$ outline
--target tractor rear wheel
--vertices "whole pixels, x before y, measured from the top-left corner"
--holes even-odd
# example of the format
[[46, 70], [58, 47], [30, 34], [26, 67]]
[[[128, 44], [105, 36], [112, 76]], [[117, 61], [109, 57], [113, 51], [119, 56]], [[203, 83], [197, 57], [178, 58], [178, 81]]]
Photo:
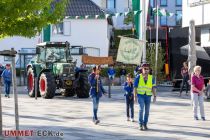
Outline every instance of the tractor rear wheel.
[[66, 97], [71, 97], [75, 95], [75, 91], [72, 87], [72, 89], [65, 89], [65, 92], [62, 94]]
[[76, 91], [75, 89], [78, 98], [88, 98], [89, 96], [90, 84], [89, 86], [88, 79], [88, 74], [84, 72], [80, 72], [82, 73], [79, 73], [79, 79], [78, 84], [79, 84], [76, 89]]
[[32, 67], [28, 68], [27, 73], [27, 77], [28, 83], [27, 87], [28, 91], [28, 95], [31, 97], [35, 97], [35, 81], [34, 72], [32, 68], [30, 68]]
[[42, 97], [46, 99], [50, 99], [54, 97], [55, 95], [56, 86], [55, 84], [55, 80], [51, 73], [49, 72], [45, 72], [41, 74], [39, 78], [39, 90]]

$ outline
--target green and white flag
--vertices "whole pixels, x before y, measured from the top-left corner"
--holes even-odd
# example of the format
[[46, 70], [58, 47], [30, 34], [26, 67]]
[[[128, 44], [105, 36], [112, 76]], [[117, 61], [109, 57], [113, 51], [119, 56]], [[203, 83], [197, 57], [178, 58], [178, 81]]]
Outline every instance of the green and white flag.
[[125, 37], [121, 37], [121, 38], [118, 50], [117, 59], [116, 61], [121, 62], [127, 64], [135, 64], [139, 65], [140, 64], [141, 56], [142, 58], [143, 45], [143, 41], [141, 41], [137, 39]]

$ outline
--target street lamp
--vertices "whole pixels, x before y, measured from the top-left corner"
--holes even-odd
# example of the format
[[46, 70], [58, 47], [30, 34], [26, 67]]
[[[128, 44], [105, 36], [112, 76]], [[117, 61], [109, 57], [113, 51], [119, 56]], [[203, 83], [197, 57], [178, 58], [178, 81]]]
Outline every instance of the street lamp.
[[[15, 57], [17, 53], [14, 49], [13, 47], [11, 50], [6, 50], [0, 51], [0, 55], [5, 56], [13, 57], [12, 58], [12, 76], [13, 92], [14, 96], [15, 110], [15, 118], [16, 130], [19, 130], [19, 122], [18, 107], [18, 100], [16, 90], [16, 76], [15, 61]], [[0, 96], [0, 136], [2, 136], [2, 126], [3, 128], [2, 123], [2, 110], [1, 95]], [[17, 136], [16, 138], [18, 138]]]

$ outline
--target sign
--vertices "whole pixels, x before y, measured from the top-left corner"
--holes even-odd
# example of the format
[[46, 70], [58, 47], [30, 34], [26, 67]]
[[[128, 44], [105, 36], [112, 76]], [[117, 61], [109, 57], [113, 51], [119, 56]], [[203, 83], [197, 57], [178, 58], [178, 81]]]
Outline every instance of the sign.
[[117, 56], [117, 60], [115, 61], [121, 62], [127, 64], [135, 64], [139, 65], [141, 60], [143, 48], [143, 44], [144, 42], [140, 40], [126, 37], [121, 37], [121, 38], [120, 42]]
[[188, 0], [188, 4], [191, 6], [197, 6], [210, 3], [210, 0]]
[[113, 64], [113, 60], [112, 56], [106, 57], [96, 57], [92, 56], [82, 55], [82, 63], [87, 64], [94, 64], [98, 65], [109, 64]]

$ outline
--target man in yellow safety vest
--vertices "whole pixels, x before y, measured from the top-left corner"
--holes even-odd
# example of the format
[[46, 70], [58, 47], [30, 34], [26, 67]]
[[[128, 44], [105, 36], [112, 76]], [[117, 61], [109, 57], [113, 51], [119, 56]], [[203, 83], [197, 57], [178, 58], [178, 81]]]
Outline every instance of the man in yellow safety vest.
[[[136, 76], [134, 83], [134, 89], [135, 87], [134, 94], [134, 99], [136, 102], [136, 97], [138, 97], [138, 101], [140, 109], [139, 112], [139, 120], [140, 130], [146, 130], [148, 129], [147, 124], [148, 121], [150, 108], [151, 98], [152, 94], [154, 96], [153, 101], [154, 103], [156, 100], [156, 87], [155, 80], [153, 76], [149, 74], [150, 70], [150, 67], [148, 63], [143, 63], [142, 66], [142, 73]], [[143, 116], [143, 112], [144, 114], [144, 119]]]

